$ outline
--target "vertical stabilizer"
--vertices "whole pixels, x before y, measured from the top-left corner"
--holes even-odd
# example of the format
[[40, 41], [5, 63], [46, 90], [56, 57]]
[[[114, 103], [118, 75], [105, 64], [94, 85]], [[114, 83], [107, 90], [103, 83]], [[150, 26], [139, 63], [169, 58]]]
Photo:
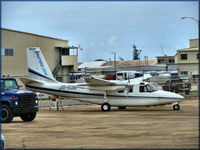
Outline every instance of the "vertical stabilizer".
[[48, 66], [42, 53], [39, 47], [30, 47], [32, 48], [28, 48], [26, 49], [27, 55], [28, 65], [28, 69], [30, 78], [32, 78], [45, 81], [56, 81], [53, 76], [51, 71]]

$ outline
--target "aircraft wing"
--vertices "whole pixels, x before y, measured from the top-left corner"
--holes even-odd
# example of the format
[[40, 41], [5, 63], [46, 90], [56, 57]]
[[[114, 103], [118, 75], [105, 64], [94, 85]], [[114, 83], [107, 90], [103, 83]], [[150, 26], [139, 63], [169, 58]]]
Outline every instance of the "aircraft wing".
[[82, 88], [86, 88], [91, 90], [100, 91], [116, 91], [123, 90], [128, 87], [129, 88], [133, 86], [133, 84], [125, 83], [115, 83], [107, 80], [92, 78], [94, 77], [85, 77], [84, 80], [85, 78], [85, 82], [89, 85], [87, 86], [82, 86], [84, 87], [79, 86]]
[[106, 86], [115, 85], [115, 83], [105, 80], [101, 79], [99, 79], [91, 77], [84, 77], [86, 83], [90, 86]]

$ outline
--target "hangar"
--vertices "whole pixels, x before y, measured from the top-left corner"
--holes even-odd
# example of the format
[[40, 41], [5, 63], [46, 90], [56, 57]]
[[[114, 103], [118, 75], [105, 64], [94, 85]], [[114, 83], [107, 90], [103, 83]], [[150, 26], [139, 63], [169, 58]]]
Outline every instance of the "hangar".
[[68, 82], [69, 80], [69, 73], [72, 72], [77, 71], [78, 63], [78, 48], [80, 47], [76, 47], [72, 46], [72, 47], [68, 46], [68, 40], [66, 40], [50, 37], [45, 36], [21, 31], [18, 31], [10, 29], [2, 28], [1, 30], [2, 38], [1, 55], [2, 60], [1, 64], [2, 70], [2, 75], [9, 75], [15, 77], [20, 82], [18, 79], [20, 77], [27, 77], [28, 75], [28, 68], [26, 54], [26, 48], [31, 47], [40, 47], [45, 58], [53, 74], [57, 80], [64, 82]]

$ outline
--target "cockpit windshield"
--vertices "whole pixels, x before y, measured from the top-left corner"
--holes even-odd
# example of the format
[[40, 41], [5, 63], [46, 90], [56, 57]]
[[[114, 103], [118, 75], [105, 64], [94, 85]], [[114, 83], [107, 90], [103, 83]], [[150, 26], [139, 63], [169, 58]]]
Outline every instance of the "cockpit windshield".
[[148, 90], [148, 92], [152, 92], [163, 89], [157, 84], [155, 83], [151, 83], [151, 82], [146, 85], [146, 86]]
[[8, 89], [18, 89], [18, 86], [16, 80], [8, 79], [4, 80], [1, 80], [1, 89], [5, 89], [3, 90]]
[[150, 83], [146, 84], [142, 83], [144, 84], [140, 84], [140, 90], [139, 88], [140, 92], [153, 92], [159, 90], [163, 89], [162, 88], [162, 87], [155, 83], [148, 82]]

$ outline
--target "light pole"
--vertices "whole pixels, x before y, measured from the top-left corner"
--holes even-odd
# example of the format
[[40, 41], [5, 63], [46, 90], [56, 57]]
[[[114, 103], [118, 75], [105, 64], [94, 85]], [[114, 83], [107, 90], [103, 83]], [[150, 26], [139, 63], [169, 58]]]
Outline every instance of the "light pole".
[[[183, 17], [180, 19], [186, 19], [186, 18], [194, 20], [198, 25], [198, 30], [200, 27], [200, 20], [198, 20], [192, 17]], [[200, 81], [199, 79], [198, 81], [198, 92], [199, 90], [198, 94], [199, 100], [200, 98]], [[199, 52], [200, 54], [200, 42], [197, 42], [199, 43], [198, 46]], [[198, 41], [199, 41], [200, 35], [200, 31], [199, 34]], [[200, 79], [200, 72], [198, 73], [199, 75], [198, 74], [199, 78]], [[200, 64], [198, 69], [200, 70]], [[200, 56], [198, 56], [199, 58], [197, 59], [200, 59]], [[199, 0], [199, 4], [200, 6], [200, 2]]]
[[137, 50], [137, 51], [139, 58], [139, 73], [140, 71], [140, 52], [141, 54], [142, 50]]
[[165, 55], [165, 59], [166, 69], [166, 73], [168, 70], [168, 58], [166, 54]]
[[197, 24], [200, 22], [196, 19], [192, 17], [181, 17], [181, 19], [188, 19], [186, 18], [194, 20], [194, 21], [198, 23]]
[[148, 56], [144, 56], [146, 66], [147, 64], [148, 66]]
[[116, 52], [111, 52], [111, 54], [114, 54], [114, 71], [116, 71]]

